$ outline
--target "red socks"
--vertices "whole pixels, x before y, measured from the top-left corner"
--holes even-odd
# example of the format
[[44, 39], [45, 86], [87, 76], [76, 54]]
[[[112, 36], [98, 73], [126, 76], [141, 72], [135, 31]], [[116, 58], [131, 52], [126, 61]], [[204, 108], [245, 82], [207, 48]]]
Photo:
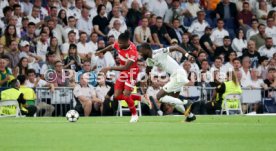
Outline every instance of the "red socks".
[[141, 101], [141, 96], [139, 95], [131, 94], [130, 96], [132, 100], [139, 101]]
[[[129, 108], [132, 115], [136, 115], [137, 114], [134, 102], [131, 95], [130, 97], [126, 96], [125, 96], [122, 94], [117, 97], [115, 98], [118, 100], [125, 100], [127, 103]], [[134, 98], [138, 98], [138, 96], [134, 96]], [[141, 98], [139, 95], [140, 99], [141, 99]]]

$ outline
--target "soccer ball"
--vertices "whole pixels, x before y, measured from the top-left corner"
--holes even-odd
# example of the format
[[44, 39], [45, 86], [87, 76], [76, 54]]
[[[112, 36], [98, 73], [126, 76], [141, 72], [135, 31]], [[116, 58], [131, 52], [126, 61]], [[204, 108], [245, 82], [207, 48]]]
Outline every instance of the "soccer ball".
[[66, 113], [66, 117], [69, 122], [76, 122], [79, 118], [79, 113], [75, 110], [70, 110]]

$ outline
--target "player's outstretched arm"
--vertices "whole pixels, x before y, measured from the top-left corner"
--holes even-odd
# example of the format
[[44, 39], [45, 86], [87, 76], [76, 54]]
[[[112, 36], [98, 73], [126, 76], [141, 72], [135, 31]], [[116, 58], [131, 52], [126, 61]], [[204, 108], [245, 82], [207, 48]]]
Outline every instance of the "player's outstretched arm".
[[106, 74], [107, 71], [111, 70], [120, 71], [124, 71], [129, 70], [131, 66], [134, 62], [130, 60], [128, 60], [125, 65], [120, 66], [116, 66], [103, 68], [100, 72], [101, 72], [105, 74]]
[[106, 47], [101, 50], [97, 51], [95, 54], [97, 57], [100, 53], [104, 53], [108, 51], [112, 51], [113, 49], [113, 45], [110, 45]]
[[169, 49], [170, 52], [177, 51], [181, 53], [186, 57], [188, 58], [192, 57], [189, 53], [185, 51], [182, 47], [178, 46], [170, 46]]

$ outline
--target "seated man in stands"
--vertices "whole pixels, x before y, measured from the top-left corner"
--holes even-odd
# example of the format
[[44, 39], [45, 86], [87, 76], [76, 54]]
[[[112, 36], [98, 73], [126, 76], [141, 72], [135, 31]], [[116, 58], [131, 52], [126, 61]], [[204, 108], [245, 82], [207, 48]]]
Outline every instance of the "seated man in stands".
[[[92, 104], [96, 102], [101, 102], [101, 100], [100, 99], [96, 97], [96, 93], [94, 87], [88, 84], [88, 82], [89, 78], [84, 74], [83, 73], [80, 77], [80, 84], [77, 84], [73, 91], [74, 95], [75, 96], [77, 100], [77, 104], [76, 107], [81, 105], [84, 111], [84, 116], [89, 116], [91, 114], [92, 110]], [[79, 111], [80, 110], [76, 109], [77, 110]]]

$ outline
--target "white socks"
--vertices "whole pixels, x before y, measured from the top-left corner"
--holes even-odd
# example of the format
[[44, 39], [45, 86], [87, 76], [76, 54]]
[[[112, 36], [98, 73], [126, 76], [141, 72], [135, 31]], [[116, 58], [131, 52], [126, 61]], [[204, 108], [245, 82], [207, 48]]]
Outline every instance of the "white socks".
[[167, 95], [161, 98], [160, 99], [159, 101], [163, 103], [167, 103], [175, 105], [184, 105], [184, 104], [180, 99], [170, 96]]
[[163, 103], [168, 103], [174, 105], [176, 110], [182, 113], [186, 112], [185, 111], [185, 109], [183, 105], [184, 104], [186, 103], [184, 101], [183, 103], [180, 99], [170, 96], [167, 95], [161, 98], [160, 99], [159, 101]]
[[183, 105], [175, 105], [175, 109], [181, 113], [184, 114], [185, 110], [185, 109]]

